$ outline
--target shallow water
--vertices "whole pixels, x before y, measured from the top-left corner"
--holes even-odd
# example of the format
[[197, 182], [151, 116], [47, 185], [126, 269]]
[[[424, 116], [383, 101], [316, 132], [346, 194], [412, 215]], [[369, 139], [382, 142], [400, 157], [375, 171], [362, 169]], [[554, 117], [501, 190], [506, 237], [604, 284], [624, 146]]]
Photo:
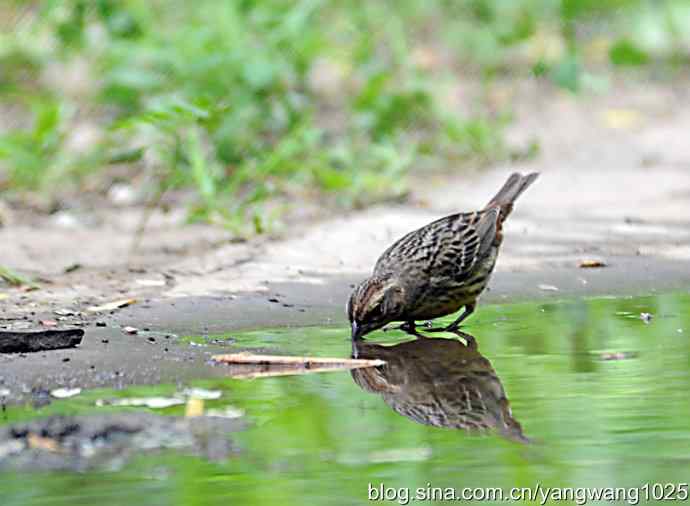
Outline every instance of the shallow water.
[[[495, 415], [502, 387], [529, 443], [495, 433], [479, 436], [460, 430], [423, 424], [404, 414], [415, 394], [431, 392], [447, 410], [440, 415], [427, 406], [433, 420], [453, 420], [453, 384], [460, 384], [467, 371], [447, 372], [455, 362], [452, 351], [445, 358], [401, 360], [396, 375], [377, 378], [379, 389], [373, 393], [358, 387], [349, 371], [249, 380], [201, 381], [193, 385], [223, 391], [222, 399], [206, 402], [206, 408], [232, 406], [245, 411], [246, 429], [229, 435], [237, 451], [217, 462], [169, 451], [139, 456], [114, 471], [10, 473], [1, 476], [3, 505], [54, 504], [146, 505], [189, 504], [360, 504], [366, 501], [369, 487], [415, 488], [516, 487], [636, 487], [648, 484], [690, 482], [690, 295], [686, 293], [636, 298], [602, 298], [571, 302], [482, 306], [463, 329], [475, 336], [484, 359], [479, 376], [491, 390], [481, 396], [494, 424], [505, 422], [507, 414]], [[269, 352], [326, 356], [348, 356], [352, 349], [346, 328], [307, 328], [233, 333], [237, 345]], [[94, 408], [94, 400], [107, 396], [166, 395], [176, 390], [176, 385], [138, 388], [117, 392], [91, 391], [37, 410], [11, 405], [0, 417], [0, 425], [56, 413], [87, 413], [116, 408]], [[400, 332], [370, 335], [368, 342], [395, 344], [410, 340]], [[440, 363], [445, 363], [436, 383], [422, 388], [414, 383]], [[155, 411], [181, 415], [184, 406]], [[641, 312], [653, 315], [648, 323], [640, 317]], [[461, 399], [468, 387], [457, 389]]]

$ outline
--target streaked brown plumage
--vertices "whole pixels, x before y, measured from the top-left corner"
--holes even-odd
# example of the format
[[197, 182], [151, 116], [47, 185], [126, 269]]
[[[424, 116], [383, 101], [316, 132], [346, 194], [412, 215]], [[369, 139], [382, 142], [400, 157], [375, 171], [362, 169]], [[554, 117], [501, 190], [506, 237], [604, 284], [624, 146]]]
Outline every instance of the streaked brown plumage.
[[[466, 430], [470, 432], [483, 432], [495, 430], [506, 438], [522, 442], [529, 441], [523, 434], [521, 426], [513, 417], [505, 391], [500, 380], [488, 359], [481, 355], [475, 345], [466, 346], [455, 339], [415, 339], [393, 346], [384, 346], [360, 340], [353, 341], [353, 357], [385, 360], [386, 364], [380, 367], [353, 369], [351, 374], [356, 384], [366, 391], [381, 395], [385, 403], [398, 413], [416, 422], [427, 425]], [[475, 343], [471, 336], [464, 336], [468, 342]]]
[[356, 287], [349, 298], [347, 310], [352, 329], [353, 340], [395, 321], [403, 322], [402, 329], [418, 336], [415, 321], [433, 319], [451, 314], [464, 307], [464, 312], [450, 325], [444, 328], [427, 329], [427, 331], [455, 331], [461, 321], [474, 311], [479, 296], [487, 285], [495, 264], [502, 238], [502, 224], [511, 211], [515, 200], [538, 177], [537, 173], [524, 175], [513, 173], [496, 195], [483, 210], [450, 215], [433, 222], [404, 236], [387, 249], [378, 260], [371, 276]]

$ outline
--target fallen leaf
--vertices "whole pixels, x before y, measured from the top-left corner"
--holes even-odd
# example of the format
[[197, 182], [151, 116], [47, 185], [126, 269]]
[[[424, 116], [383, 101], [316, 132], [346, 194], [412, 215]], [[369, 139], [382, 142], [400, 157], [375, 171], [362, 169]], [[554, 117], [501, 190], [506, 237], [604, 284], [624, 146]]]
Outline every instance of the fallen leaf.
[[91, 312], [95, 312], [110, 311], [122, 308], [136, 303], [136, 299], [124, 299], [122, 300], [115, 301], [101, 305], [89, 307], [87, 311]]
[[607, 265], [604, 261], [591, 259], [587, 259], [589, 260], [584, 260], [580, 261], [579, 266], [581, 268], [595, 268], [606, 267]]
[[56, 398], [61, 399], [68, 398], [76, 396], [80, 394], [82, 390], [81, 388], [74, 388], [70, 389], [66, 388], [61, 388], [50, 391], [50, 395]]
[[7, 267], [0, 266], [0, 279], [4, 281], [11, 286], [16, 286], [18, 287], [24, 285], [24, 287], [37, 287], [30, 279], [22, 275]]
[[53, 439], [40, 436], [34, 433], [29, 433], [27, 436], [27, 444], [30, 449], [38, 449], [53, 452], [57, 452], [59, 448], [57, 441]]
[[549, 291], [559, 291], [559, 290], [556, 286], [545, 284], [539, 284], [538, 287], [540, 290]]
[[190, 398], [187, 402], [185, 410], [185, 417], [189, 418], [192, 417], [198, 417], [204, 415], [204, 400], [196, 398]]

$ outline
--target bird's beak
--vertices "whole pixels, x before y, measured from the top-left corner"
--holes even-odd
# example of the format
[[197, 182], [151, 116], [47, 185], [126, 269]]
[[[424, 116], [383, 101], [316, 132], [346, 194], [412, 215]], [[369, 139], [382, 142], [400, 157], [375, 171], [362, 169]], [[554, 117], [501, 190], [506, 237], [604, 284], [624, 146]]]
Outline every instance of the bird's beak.
[[357, 321], [352, 321], [351, 326], [351, 337], [354, 341], [355, 340], [361, 339], [364, 334], [364, 327], [360, 325], [359, 325]]

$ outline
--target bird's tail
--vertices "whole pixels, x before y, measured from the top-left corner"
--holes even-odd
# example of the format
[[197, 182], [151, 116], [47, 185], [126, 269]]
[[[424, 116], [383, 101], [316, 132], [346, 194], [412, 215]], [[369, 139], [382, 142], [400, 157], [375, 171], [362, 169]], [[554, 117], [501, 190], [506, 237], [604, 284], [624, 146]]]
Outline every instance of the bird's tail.
[[485, 209], [490, 209], [498, 207], [501, 209], [501, 220], [505, 219], [512, 209], [513, 203], [537, 178], [540, 173], [532, 173], [525, 175], [518, 173], [512, 173], [497, 194], [490, 200]]

